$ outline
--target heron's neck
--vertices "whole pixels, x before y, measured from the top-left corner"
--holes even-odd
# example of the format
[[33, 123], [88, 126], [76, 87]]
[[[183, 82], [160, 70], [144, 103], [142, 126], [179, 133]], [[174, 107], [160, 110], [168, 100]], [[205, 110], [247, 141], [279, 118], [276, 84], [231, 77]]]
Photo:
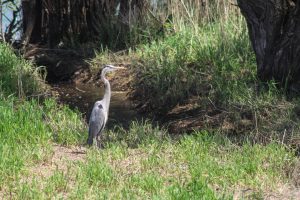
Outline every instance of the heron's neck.
[[104, 83], [105, 90], [103, 100], [107, 108], [109, 107], [111, 96], [111, 89], [109, 81], [105, 78], [105, 73], [102, 77], [102, 80]]

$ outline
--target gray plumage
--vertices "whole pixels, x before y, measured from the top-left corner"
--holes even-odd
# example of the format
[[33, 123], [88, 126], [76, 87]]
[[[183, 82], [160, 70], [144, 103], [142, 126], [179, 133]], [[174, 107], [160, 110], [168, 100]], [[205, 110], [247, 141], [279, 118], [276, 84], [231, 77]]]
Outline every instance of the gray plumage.
[[93, 140], [97, 138], [100, 135], [104, 128], [107, 120], [106, 113], [103, 109], [102, 103], [101, 101], [97, 101], [94, 105], [92, 112], [90, 116], [89, 123], [89, 135], [87, 143], [90, 145], [94, 144], [93, 143]]
[[89, 123], [89, 133], [87, 143], [88, 145], [92, 145], [94, 140], [96, 139], [97, 145], [98, 146], [99, 146], [97, 138], [100, 136], [104, 129], [107, 121], [108, 119], [109, 108], [111, 95], [111, 89], [109, 81], [105, 78], [106, 73], [109, 72], [119, 69], [125, 69], [122, 67], [117, 67], [110, 65], [106, 65], [104, 69], [102, 70], [101, 75], [101, 79], [104, 83], [105, 89], [104, 98], [100, 101], [96, 101], [90, 116]]

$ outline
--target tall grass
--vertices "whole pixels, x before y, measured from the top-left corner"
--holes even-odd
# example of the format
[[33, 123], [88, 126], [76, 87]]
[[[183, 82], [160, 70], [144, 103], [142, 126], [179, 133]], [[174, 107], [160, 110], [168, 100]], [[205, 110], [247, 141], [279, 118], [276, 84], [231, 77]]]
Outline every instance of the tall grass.
[[144, 44], [157, 39], [167, 36], [171, 33], [179, 32], [185, 30], [188, 25], [190, 29], [197, 30], [200, 24], [201, 25], [218, 21], [225, 22], [233, 15], [238, 15], [239, 13], [237, 6], [233, 5], [233, 2], [228, 0], [214, 0], [210, 1], [204, 0], [165, 0], [159, 1], [144, 0], [140, 1], [124, 1], [120, 3], [113, 1], [110, 3], [106, 2], [102, 4], [106, 9], [102, 17], [97, 20], [101, 22], [101, 29], [97, 30], [99, 32], [98, 37], [104, 47], [108, 47], [109, 49], [118, 50], [131, 47], [135, 47], [140, 44]]
[[246, 32], [246, 28], [242, 21], [237, 25], [230, 21], [225, 24], [218, 22], [199, 28], [196, 32], [186, 26], [186, 29], [159, 41], [155, 41], [147, 45], [140, 46], [137, 51], [140, 65], [137, 68], [138, 74], [141, 78], [136, 79], [137, 95], [150, 100], [149, 105], [159, 109], [164, 108], [168, 109], [176, 104], [181, 102], [191, 95], [208, 94], [213, 98], [218, 98], [219, 102], [234, 101], [248, 91], [249, 86], [256, 82], [255, 59], [250, 47]]
[[[133, 90], [131, 94], [144, 111], [160, 114], [172, 113], [179, 106], [183, 104], [187, 107], [192, 107], [202, 111], [197, 114], [201, 128], [216, 130], [222, 132], [262, 141], [270, 141], [275, 139], [280, 142], [298, 145], [299, 129], [300, 131], [297, 99], [287, 99], [284, 91], [279, 89], [274, 82], [263, 83], [257, 78], [256, 61], [248, 36], [247, 26], [235, 3], [226, 0], [222, 1], [205, 1], [169, 0], [157, 7], [153, 6], [152, 18], [163, 25], [163, 37], [153, 35], [154, 39], [145, 44], [141, 43], [128, 51], [128, 57], [124, 52], [115, 55], [107, 50], [99, 52], [94, 62], [105, 63], [109, 62], [122, 63], [132, 63], [132, 84]], [[197, 99], [197, 103], [189, 103], [191, 99]]]
[[45, 85], [39, 72], [39, 68], [35, 68], [31, 65], [29, 61], [26, 61], [16, 55], [11, 47], [4, 43], [0, 43], [0, 93], [4, 93], [8, 95], [12, 94], [21, 97], [27, 95], [33, 94], [37, 94], [45, 89]]
[[239, 14], [239, 10], [237, 6], [233, 5], [233, 1], [223, 0], [213, 0], [209, 1], [205, 0], [167, 0], [166, 10], [163, 10], [164, 16], [171, 17], [168, 21], [175, 31], [181, 31], [185, 30], [187, 26], [194, 29], [196, 32], [199, 27], [208, 23], [212, 23], [222, 21], [220, 22], [225, 22], [233, 18], [231, 17]]

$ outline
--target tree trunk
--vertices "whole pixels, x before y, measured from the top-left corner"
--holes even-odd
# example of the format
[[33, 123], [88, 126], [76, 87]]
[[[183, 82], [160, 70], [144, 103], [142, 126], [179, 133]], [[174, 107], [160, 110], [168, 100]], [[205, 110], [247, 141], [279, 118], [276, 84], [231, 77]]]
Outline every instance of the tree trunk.
[[266, 81], [274, 79], [282, 84], [288, 84], [298, 82], [300, 81], [300, 1], [292, 0], [238, 0], [238, 4], [247, 22], [250, 39], [256, 56], [258, 77], [262, 80]]
[[22, 0], [23, 19], [23, 40], [25, 45], [29, 43], [31, 41], [36, 39], [32, 37], [32, 33], [35, 28], [37, 16], [37, 13], [38, 11], [36, 7], [36, 1], [38, 0]]
[[[34, 11], [35, 22], [34, 27], [31, 34], [31, 38], [30, 42], [35, 43], [41, 41], [42, 35], [41, 36], [42, 31], [41, 27], [42, 23], [42, 0], [35, 0], [36, 2], [35, 7], [35, 11], [31, 10], [30, 12]], [[32, 1], [34, 0], [30, 0]]]
[[[24, 27], [23, 31], [25, 44], [29, 43], [41, 43], [48, 44], [49, 47], [54, 47], [62, 41], [69, 40], [68, 42], [72, 41], [81, 42], [95, 41], [100, 42], [105, 46], [108, 43], [112, 41], [119, 45], [127, 42], [122, 40], [121, 35], [125, 38], [128, 37], [131, 24], [128, 21], [133, 14], [128, 12], [132, 11], [141, 10], [144, 1], [138, 0], [72, 0], [22, 0], [23, 16], [23, 23]], [[121, 19], [116, 16], [116, 9], [120, 2], [120, 16], [124, 17]], [[135, 17], [137, 18], [143, 14], [137, 11]], [[119, 28], [124, 26], [128, 28]]]

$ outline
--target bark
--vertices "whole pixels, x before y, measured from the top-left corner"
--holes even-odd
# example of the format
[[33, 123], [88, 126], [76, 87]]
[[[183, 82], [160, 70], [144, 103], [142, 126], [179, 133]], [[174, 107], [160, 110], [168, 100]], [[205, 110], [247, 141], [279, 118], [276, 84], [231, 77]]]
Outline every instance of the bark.
[[299, 82], [300, 78], [300, 5], [300, 1], [294, 0], [238, 0], [238, 4], [247, 22], [250, 39], [256, 56], [258, 77], [263, 81], [267, 81], [273, 79], [283, 84]]
[[32, 33], [35, 27], [35, 23], [37, 18], [37, 14], [35, 13], [37, 12], [36, 7], [36, 0], [22, 0], [23, 18], [23, 40], [25, 45], [29, 43], [30, 39], [32, 42], [32, 38], [34, 40], [32, 37]]

